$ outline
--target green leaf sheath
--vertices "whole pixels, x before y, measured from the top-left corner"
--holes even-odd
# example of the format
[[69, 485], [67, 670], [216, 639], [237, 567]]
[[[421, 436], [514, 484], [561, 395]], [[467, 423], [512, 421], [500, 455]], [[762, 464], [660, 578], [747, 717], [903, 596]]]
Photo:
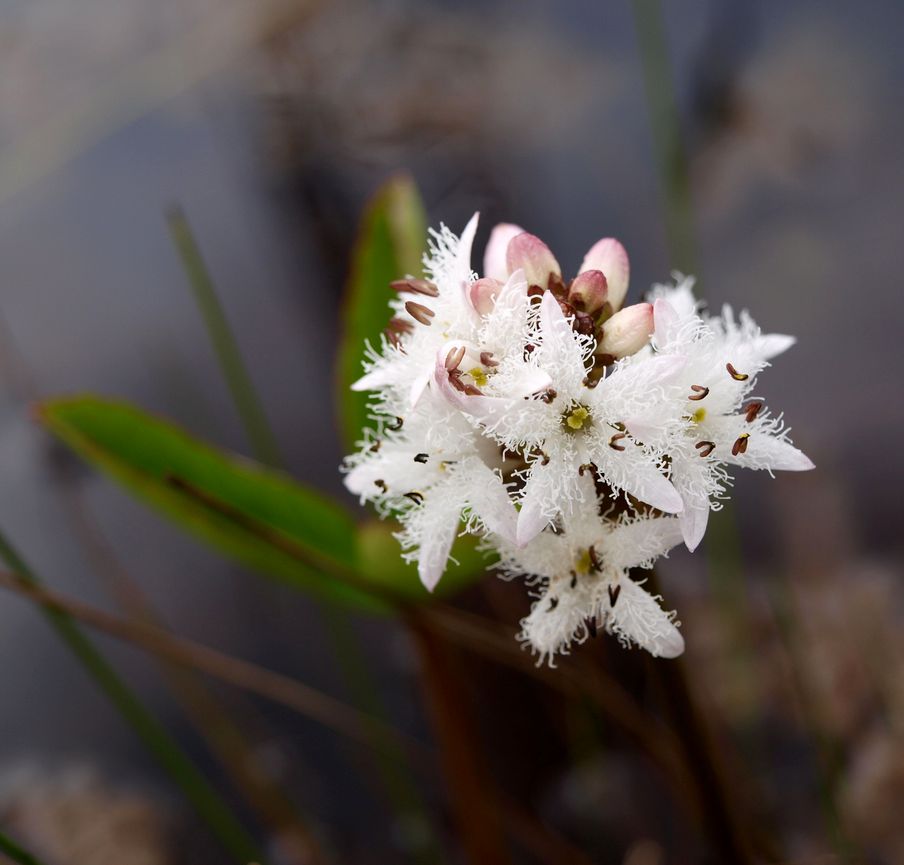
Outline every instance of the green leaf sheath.
[[381, 334], [391, 317], [388, 302], [395, 294], [389, 282], [410, 275], [419, 277], [427, 238], [426, 215], [418, 190], [410, 176], [399, 176], [386, 182], [372, 199], [362, 219], [353, 253], [349, 278], [346, 286], [342, 311], [342, 331], [337, 364], [338, 410], [343, 439], [350, 450], [361, 437], [361, 431], [368, 423], [368, 394], [350, 391], [351, 384], [361, 376], [365, 342], [379, 348]]

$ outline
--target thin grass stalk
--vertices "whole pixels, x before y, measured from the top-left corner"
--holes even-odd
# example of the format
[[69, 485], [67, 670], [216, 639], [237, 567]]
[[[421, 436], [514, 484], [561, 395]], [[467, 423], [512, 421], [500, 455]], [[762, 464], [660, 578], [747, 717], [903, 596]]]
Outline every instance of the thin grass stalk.
[[16, 843], [4, 833], [0, 832], [0, 852], [10, 859], [18, 865], [44, 865], [40, 860]]
[[237, 341], [229, 323], [206, 265], [184, 213], [177, 205], [167, 212], [167, 223], [172, 241], [179, 254], [192, 292], [218, 360], [219, 365], [256, 457], [271, 467], [279, 467], [282, 463], [278, 444], [242, 356]]
[[[253, 861], [264, 862], [264, 858], [256, 843], [219, 794], [189, 759], [178, 744], [145, 708], [139, 699], [118, 675], [95, 646], [79, 629], [70, 616], [58, 609], [44, 608], [45, 615], [53, 628], [125, 719], [178, 785], [214, 834], [236, 862], [243, 863]], [[14, 573], [19, 583], [26, 587], [40, 588], [41, 582], [0, 530], [0, 557]]]
[[[215, 285], [210, 275], [185, 214], [177, 205], [168, 212], [167, 221], [173, 242], [177, 248], [220, 366], [256, 458], [276, 468], [283, 467], [276, 440], [234, 334], [228, 322]], [[319, 604], [333, 645], [340, 672], [354, 702], [368, 712], [384, 717], [388, 714], [348, 614], [329, 600]], [[435, 863], [442, 858], [432, 830], [430, 817], [423, 805], [403, 754], [398, 751], [390, 738], [375, 753], [378, 771], [392, 803], [399, 813], [415, 817], [428, 829], [430, 842], [416, 854], [425, 863]]]

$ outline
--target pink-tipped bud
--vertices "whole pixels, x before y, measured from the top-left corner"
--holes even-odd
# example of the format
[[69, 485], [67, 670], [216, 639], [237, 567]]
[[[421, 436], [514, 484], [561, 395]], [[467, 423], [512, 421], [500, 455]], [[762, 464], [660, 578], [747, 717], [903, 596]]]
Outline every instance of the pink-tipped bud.
[[598, 342], [596, 353], [600, 355], [608, 355], [614, 358], [626, 357], [635, 353], [647, 344], [653, 332], [654, 321], [652, 304], [640, 303], [625, 308], [616, 313], [604, 323], [602, 337]]
[[507, 223], [500, 223], [493, 227], [487, 243], [484, 259], [483, 275], [504, 282], [510, 274], [507, 267], [507, 250], [509, 243], [515, 236], [524, 233], [524, 229], [516, 225]]
[[590, 315], [593, 315], [600, 311], [607, 300], [608, 292], [607, 278], [600, 270], [588, 270], [578, 275], [572, 282], [568, 296], [568, 301], [573, 307]]
[[480, 315], [486, 315], [494, 309], [496, 299], [499, 295], [503, 287], [502, 283], [496, 279], [484, 277], [474, 282], [469, 288], [469, 298], [472, 306]]
[[560, 266], [547, 245], [537, 237], [526, 232], [518, 235], [511, 239], [508, 245], [506, 255], [506, 263], [509, 274], [519, 269], [523, 270], [528, 286], [537, 285], [544, 289], [548, 287], [550, 274], [561, 277]]
[[579, 273], [594, 270], [599, 270], [605, 275], [608, 286], [608, 301], [614, 310], [618, 310], [621, 306], [627, 293], [629, 281], [630, 269], [628, 255], [621, 243], [613, 238], [604, 238], [593, 245], [585, 257], [580, 269]]

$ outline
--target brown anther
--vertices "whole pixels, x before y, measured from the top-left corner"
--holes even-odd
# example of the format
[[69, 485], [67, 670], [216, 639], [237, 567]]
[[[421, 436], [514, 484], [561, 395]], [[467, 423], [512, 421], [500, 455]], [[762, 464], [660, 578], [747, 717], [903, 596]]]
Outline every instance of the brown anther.
[[607, 589], [610, 602], [610, 606], [614, 608], [620, 594], [621, 590], [621, 585], [619, 584], [614, 587], [610, 585]]
[[541, 465], [544, 466], [548, 465], [550, 461], [550, 456], [546, 453], [541, 451]]
[[695, 448], [700, 452], [700, 456], [705, 458], [712, 453], [716, 446], [714, 442], [708, 441], [701, 441], [695, 444]]
[[626, 433], [615, 433], [609, 440], [608, 444], [612, 448], [619, 451], [624, 451], [626, 447], [617, 443], [626, 437]]
[[408, 321], [394, 316], [388, 323], [388, 330], [399, 334], [404, 333], [408, 333], [413, 331], [413, 325]]
[[485, 367], [491, 367], [498, 366], [499, 362], [495, 360], [492, 352], [488, 351], [482, 351], [479, 356], [481, 364]]
[[418, 463], [425, 464], [428, 462], [429, 457], [427, 453], [419, 453], [414, 456], [414, 461]]
[[424, 279], [402, 279], [391, 282], [390, 285], [394, 290], [401, 292], [411, 292], [431, 297], [437, 297], [439, 294], [437, 286], [433, 283]]
[[597, 466], [591, 462], [580, 465], [578, 471], [580, 476], [584, 476], [585, 472], [596, 472]]
[[447, 371], [456, 370], [464, 357], [466, 351], [465, 346], [458, 346], [460, 347], [450, 349], [446, 356], [444, 364]]
[[385, 494], [388, 490], [386, 482], [382, 479], [376, 479], [373, 484]]
[[458, 369], [454, 369], [447, 372], [450, 384], [458, 391], [467, 395], [482, 395], [482, 392], [476, 386], [462, 381], [462, 377], [463, 373]]
[[688, 397], [689, 400], [698, 401], [704, 399], [709, 393], [709, 388], [695, 384], [691, 385], [691, 389], [695, 394]]
[[417, 321], [423, 325], [429, 326], [435, 314], [433, 310], [423, 305], [413, 301], [407, 301], [405, 304], [406, 311]]
[[558, 598], [554, 597], [550, 599], [548, 609], [549, 612], [555, 610], [559, 602]]
[[739, 381], [744, 381], [749, 378], [749, 374], [743, 373], [739, 373], [735, 368], [732, 363], [726, 363], [726, 368], [728, 372], [734, 380]]
[[380, 450], [382, 441], [378, 439], [373, 442], [368, 449], [370, 453], [376, 453]]
[[397, 431], [401, 429], [403, 425], [404, 420], [401, 416], [396, 416], [393, 423], [386, 425], [386, 429], [392, 431]]
[[557, 391], [553, 387], [549, 387], [544, 390], [538, 394], [538, 398], [542, 401], [548, 404], [552, 403], [556, 399], [557, 395]]
[[590, 560], [592, 572], [597, 573], [601, 570], [601, 563], [600, 561], [594, 545], [591, 545], [588, 549], [588, 555]]
[[571, 589], [575, 589], [577, 585], [577, 575], [575, 571], [571, 569], [570, 574], [571, 578], [569, 584]]
[[408, 498], [416, 504], [419, 505], [423, 502], [424, 498], [423, 494], [416, 491], [409, 491], [404, 494], [405, 497]]
[[763, 406], [762, 402], [757, 401], [751, 403], [746, 407], [745, 414], [746, 421], [749, 423], [753, 422], [756, 418]]
[[749, 433], [742, 433], [734, 443], [732, 447], [732, 455], [735, 456], [746, 453], [749, 436]]

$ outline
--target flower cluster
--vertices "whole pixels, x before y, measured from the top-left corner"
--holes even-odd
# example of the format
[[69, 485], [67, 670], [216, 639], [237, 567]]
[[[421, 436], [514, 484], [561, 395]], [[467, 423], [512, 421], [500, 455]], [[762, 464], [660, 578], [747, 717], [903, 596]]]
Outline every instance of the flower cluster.
[[522, 638], [546, 661], [601, 628], [658, 656], [675, 657], [685, 646], [674, 617], [628, 571], [648, 566], [682, 541], [693, 550], [704, 536], [709, 512], [719, 507], [730, 481], [729, 468], [806, 470], [813, 464], [790, 444], [780, 416], [772, 416], [751, 393], [758, 373], [793, 343], [792, 337], [762, 334], [746, 313], [736, 318], [728, 307], [716, 318], [700, 312], [688, 278], [652, 289], [651, 302], [624, 306], [629, 280], [629, 258], [618, 240], [603, 238], [589, 250], [575, 278], [566, 283], [558, 262], [543, 241], [511, 224], [496, 225], [488, 242], [482, 277], [471, 271], [471, 248], [477, 225], [476, 214], [458, 238], [445, 227], [432, 234], [423, 277], [395, 281], [394, 314], [379, 347], [367, 347], [366, 373], [353, 388], [373, 392], [374, 425], [345, 465], [347, 489], [401, 521], [399, 537], [406, 559], [416, 561], [422, 583], [431, 590], [443, 574], [454, 540], [461, 531], [479, 534], [499, 557], [502, 574], [525, 577], [537, 600], [522, 624]]

